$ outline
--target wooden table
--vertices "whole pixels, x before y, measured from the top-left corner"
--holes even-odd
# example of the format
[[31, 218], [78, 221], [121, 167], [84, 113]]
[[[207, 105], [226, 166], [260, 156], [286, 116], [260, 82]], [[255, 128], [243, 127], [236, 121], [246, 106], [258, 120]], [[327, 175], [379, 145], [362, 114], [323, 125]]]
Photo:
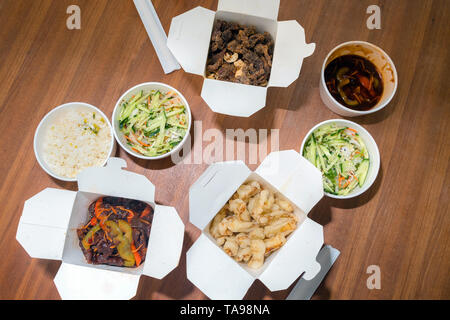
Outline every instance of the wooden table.
[[[351, 40], [366, 40], [382, 47], [394, 60], [399, 76], [398, 91], [389, 106], [375, 114], [353, 119], [367, 128], [378, 144], [381, 156], [381, 169], [374, 185], [363, 195], [351, 200], [339, 201], [324, 197], [309, 216], [324, 226], [325, 242], [339, 249], [342, 253], [315, 295], [314, 299], [450, 299], [450, 218], [449, 201], [450, 117], [449, 92], [450, 2], [445, 0], [423, 1], [338, 0], [308, 1], [281, 0], [279, 20], [297, 19], [305, 29], [307, 42], [315, 42], [317, 46], [313, 57], [305, 58], [299, 79], [287, 88], [269, 88], [266, 107], [249, 118], [236, 118], [213, 113], [200, 97], [202, 78], [179, 70], [165, 76], [132, 1], [122, 0], [54, 0], [1, 0], [0, 5], [0, 129], [0, 204], [0, 299], [59, 299], [53, 280], [61, 262], [31, 259], [14, 238], [24, 201], [46, 187], [76, 190], [76, 184], [54, 180], [41, 169], [35, 159], [32, 146], [34, 132], [41, 118], [55, 106], [72, 101], [82, 101], [98, 106], [110, 117], [116, 101], [125, 90], [141, 82], [160, 81], [176, 87], [189, 99], [194, 119], [202, 122], [203, 131], [216, 127], [224, 134], [227, 128], [280, 129], [280, 149], [299, 149], [303, 137], [311, 127], [321, 121], [340, 117], [328, 110], [320, 100], [318, 87], [320, 70], [324, 57], [337, 44]], [[206, 168], [207, 164], [173, 164], [170, 160], [142, 161], [129, 156], [121, 149], [116, 154], [127, 160], [129, 170], [146, 175], [156, 186], [157, 203], [175, 206], [186, 224], [184, 248], [179, 267], [162, 281], [142, 276], [136, 299], [205, 299], [204, 295], [186, 279], [185, 253], [199, 235], [199, 231], [188, 222], [188, 189]], [[181, 1], [155, 0], [154, 5], [167, 32], [172, 17], [199, 5], [215, 10], [217, 1]], [[246, 294], [248, 299], [285, 299], [289, 290], [272, 293], [257, 281]], [[381, 6], [382, 30], [368, 30], [366, 8], [372, 4]], [[77, 3], [81, 9], [81, 30], [68, 30], [66, 8]], [[381, 271], [381, 289], [369, 290], [366, 285], [369, 265], [378, 265]], [[194, 144], [197, 148], [210, 144], [197, 135]]]

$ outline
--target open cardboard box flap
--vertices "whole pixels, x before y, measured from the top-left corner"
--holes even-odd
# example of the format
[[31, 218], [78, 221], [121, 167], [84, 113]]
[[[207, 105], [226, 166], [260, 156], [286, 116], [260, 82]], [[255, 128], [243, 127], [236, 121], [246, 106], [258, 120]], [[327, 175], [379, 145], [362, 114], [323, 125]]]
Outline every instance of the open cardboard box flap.
[[315, 43], [306, 44], [304, 29], [295, 21], [277, 21], [279, 5], [279, 0], [220, 0], [217, 12], [200, 7], [195, 8], [173, 18], [169, 32], [167, 44], [173, 54], [185, 71], [205, 77], [205, 70], [213, 26], [215, 18], [247, 25], [254, 25], [257, 29], [269, 32], [272, 36], [275, 42], [271, 73], [268, 86], [264, 87], [233, 83], [205, 78], [202, 90], [201, 96], [214, 112], [236, 116], [248, 117], [265, 106], [267, 91], [267, 87], [286, 87], [298, 78], [303, 60], [314, 52]]
[[[293, 150], [270, 153], [253, 174], [241, 161], [224, 162], [212, 164], [190, 188], [190, 221], [204, 232], [187, 252], [187, 277], [211, 299], [242, 299], [255, 279], [259, 279], [272, 291], [287, 289], [301, 273], [306, 280], [313, 278], [321, 269], [315, 258], [323, 244], [323, 227], [306, 217], [310, 210], [323, 196], [322, 178], [320, 172], [298, 153]], [[252, 270], [236, 262], [217, 246], [214, 240], [207, 232], [206, 227], [220, 209], [228, 200], [242, 183], [255, 174], [264, 180], [295, 204], [304, 213], [305, 217], [298, 227], [290, 236], [286, 244], [268, 258], [260, 270]]]
[[[160, 279], [164, 277], [178, 265], [184, 237], [184, 225], [174, 208], [154, 204], [155, 187], [147, 178], [138, 174], [122, 170], [127, 165], [124, 160], [110, 157], [106, 167], [85, 169], [78, 177], [79, 192], [47, 188], [26, 201], [17, 231], [16, 238], [31, 257], [64, 261], [54, 280], [62, 299], [129, 299], [135, 295], [139, 278], [142, 274]], [[86, 222], [88, 205], [102, 195], [128, 198], [146, 202], [154, 208], [154, 212], [145, 263], [136, 268], [125, 268], [102, 265], [92, 265], [87, 263], [79, 246], [76, 229]]]

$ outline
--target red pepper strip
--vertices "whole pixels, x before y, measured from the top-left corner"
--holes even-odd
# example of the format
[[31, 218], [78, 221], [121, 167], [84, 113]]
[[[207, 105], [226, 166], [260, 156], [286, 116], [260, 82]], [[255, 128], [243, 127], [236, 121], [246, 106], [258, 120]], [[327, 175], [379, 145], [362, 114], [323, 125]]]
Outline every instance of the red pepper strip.
[[143, 242], [139, 247], [134, 250], [133, 252], [138, 252], [140, 250], [143, 245]]
[[140, 154], [142, 154], [142, 152], [141, 152], [135, 148], [133, 147], [131, 147], [132, 150]]
[[370, 82], [368, 78], [364, 76], [359, 75], [357, 76], [361, 84], [368, 90], [370, 90]]
[[147, 216], [150, 212], [150, 206], [146, 206], [146, 207], [141, 214], [140, 218], [141, 216], [141, 218]]
[[132, 221], [131, 220], [134, 216], [134, 212], [132, 210], [124, 208], [123, 206], [118, 206], [118, 208], [124, 211], [128, 212], [128, 214], [129, 214], [127, 218], [128, 222]]
[[136, 264], [136, 266], [139, 266], [142, 260], [141, 256], [140, 255], [137, 251], [139, 251], [135, 248], [134, 241], [131, 245], [132, 252], [134, 256]]
[[91, 221], [90, 219], [90, 224], [93, 226], [97, 224], [97, 218], [96, 217], [92, 217]]
[[103, 200], [103, 197], [99, 197], [101, 198], [98, 198], [95, 204], [95, 207], [94, 212], [96, 217], [98, 218], [100, 214], [99, 210]]
[[103, 197], [98, 198], [95, 205], [95, 211], [94, 209], [95, 216], [100, 222], [100, 226], [103, 231], [104, 231], [105, 235], [109, 241], [113, 241], [112, 240], [108, 235], [108, 231], [104, 224], [104, 223], [107, 219], [108, 218], [101, 214], [105, 211], [109, 211], [108, 209], [102, 208], [100, 207], [103, 201]]

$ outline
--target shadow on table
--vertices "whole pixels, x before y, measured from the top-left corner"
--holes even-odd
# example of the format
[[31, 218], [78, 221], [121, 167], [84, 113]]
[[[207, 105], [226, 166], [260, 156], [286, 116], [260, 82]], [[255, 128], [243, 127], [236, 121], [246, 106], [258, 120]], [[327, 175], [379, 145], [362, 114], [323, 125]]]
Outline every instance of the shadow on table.
[[[261, 300], [266, 299], [281, 300], [285, 300], [294, 287], [297, 283], [303, 274], [294, 281], [288, 289], [279, 291], [271, 292], [260, 280], [256, 280], [250, 288], [246, 295], [245, 294], [244, 300]], [[330, 296], [330, 290], [326, 287], [325, 282], [326, 276], [316, 291], [311, 299], [318, 300], [328, 300]]]
[[193, 240], [185, 230], [183, 247], [180, 258], [179, 265], [164, 278], [160, 280], [145, 276], [141, 277], [136, 296], [133, 298], [137, 300], [144, 299], [149, 299], [154, 292], [162, 293], [167, 299], [182, 299], [192, 292], [194, 288], [193, 284], [187, 279], [186, 272], [186, 252], [192, 246]]
[[380, 168], [376, 179], [371, 187], [365, 192], [359, 196], [354, 198], [342, 200], [339, 199], [327, 198], [327, 202], [331, 207], [335, 207], [343, 209], [353, 209], [364, 205], [370, 201], [376, 194], [380, 188], [383, 175], [383, 167], [380, 163]]
[[55, 178], [50, 176], [53, 182], [59, 186], [61, 188], [65, 190], [76, 191], [78, 190], [77, 183], [78, 182], [72, 182], [59, 180]]
[[36, 261], [38, 268], [43, 270], [48, 277], [53, 280], [55, 277], [62, 263], [62, 261], [60, 260], [56, 260], [38, 259], [33, 260]]

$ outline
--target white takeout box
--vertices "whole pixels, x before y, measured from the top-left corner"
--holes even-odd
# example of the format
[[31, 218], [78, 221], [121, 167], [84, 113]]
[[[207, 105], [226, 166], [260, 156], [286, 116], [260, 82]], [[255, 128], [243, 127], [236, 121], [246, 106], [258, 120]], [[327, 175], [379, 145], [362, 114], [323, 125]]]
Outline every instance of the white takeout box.
[[[154, 201], [155, 187], [145, 176], [122, 170], [126, 165], [125, 160], [118, 158], [109, 158], [106, 167], [85, 169], [77, 176], [79, 192], [47, 188], [26, 201], [18, 228], [16, 238], [26, 251], [33, 258], [62, 260], [62, 264], [55, 277], [54, 282], [62, 299], [131, 299], [136, 293], [140, 276], [146, 275], [160, 280], [177, 267], [181, 253], [184, 235], [184, 224], [173, 207], [156, 205]], [[79, 245], [76, 229], [85, 224], [88, 218], [88, 206], [100, 196], [113, 196], [143, 201], [154, 209], [154, 213], [145, 261], [138, 268], [130, 268], [88, 264]]]
[[[214, 112], [235, 116], [248, 117], [265, 106], [268, 87], [287, 87], [298, 78], [303, 60], [314, 52], [315, 43], [306, 44], [304, 29], [296, 20], [277, 22], [280, 0], [219, 0], [217, 12], [201, 7], [197, 7], [173, 18], [169, 32], [167, 44], [172, 53], [186, 72], [204, 76], [204, 81], [201, 96]], [[268, 31], [275, 41], [271, 73], [267, 87], [256, 86], [242, 84], [205, 78], [205, 71], [213, 25], [216, 19], [248, 25], [254, 25], [259, 32]]]
[[[272, 291], [287, 289], [303, 272], [303, 279], [309, 280], [315, 277], [321, 269], [320, 264], [316, 261], [316, 257], [323, 244], [323, 227], [306, 216], [323, 196], [322, 176], [319, 170], [294, 150], [287, 151], [273, 152], [268, 155], [255, 172], [251, 172], [249, 168], [241, 161], [223, 162], [212, 164], [190, 188], [189, 198], [190, 222], [200, 229], [202, 233], [187, 253], [187, 278], [211, 299], [242, 299], [254, 281], [258, 279], [262, 282]], [[267, 257], [262, 267], [257, 270], [249, 268], [246, 264], [237, 262], [227, 255], [210, 234], [209, 229], [210, 222], [223, 206], [231, 197], [242, 183], [255, 180], [274, 191], [294, 204], [294, 212], [300, 219], [297, 228], [287, 239], [285, 245]]]

